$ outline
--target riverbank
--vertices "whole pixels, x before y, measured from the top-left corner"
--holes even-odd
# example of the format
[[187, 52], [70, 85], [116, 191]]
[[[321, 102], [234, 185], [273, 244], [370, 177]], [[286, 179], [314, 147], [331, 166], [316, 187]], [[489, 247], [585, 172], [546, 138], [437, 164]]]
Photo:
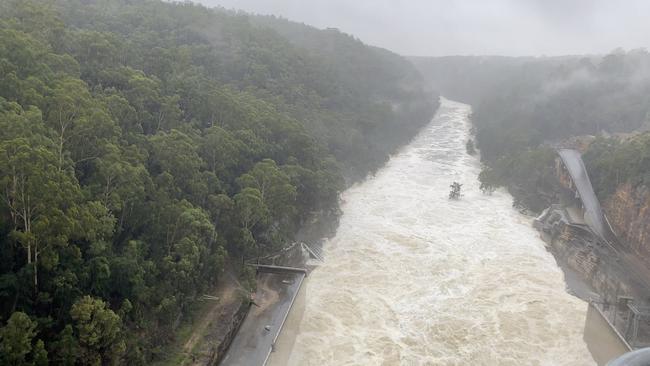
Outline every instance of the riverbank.
[[246, 366], [250, 365], [259, 366], [265, 365], [275, 347], [278, 338], [284, 326], [286, 319], [301, 288], [306, 272], [292, 271], [284, 271], [276, 273], [262, 272], [258, 274], [257, 279], [258, 287], [250, 308], [233, 341], [221, 361], [220, 366]]
[[[500, 189], [491, 196], [482, 195], [477, 179], [480, 163], [464, 150], [469, 135], [468, 106], [444, 100], [436, 117], [411, 144], [400, 151], [377, 174], [343, 192], [341, 223], [336, 234], [325, 246], [325, 263], [311, 274], [306, 286], [307, 295], [304, 315], [292, 330], [298, 335], [286, 365], [396, 364], [437, 364], [516, 365], [534, 363], [557, 365], [594, 365], [582, 339], [587, 303], [567, 293], [563, 275], [528, 219], [512, 208], [512, 197]], [[450, 181], [462, 182], [464, 197], [456, 202], [447, 199]]]
[[[411, 144], [395, 155], [382, 171], [343, 192], [341, 224], [325, 248], [326, 261], [303, 286], [304, 295], [296, 303], [305, 303], [290, 314], [268, 365], [323, 365], [389, 363], [439, 363], [470, 362], [474, 364], [520, 364], [535, 360], [555, 365], [593, 365], [582, 339], [587, 304], [566, 293], [566, 279], [527, 218], [511, 207], [512, 196], [501, 190], [488, 197], [481, 193], [476, 178], [480, 168], [477, 159], [466, 154], [465, 143], [468, 136], [467, 107], [447, 100], [437, 117]], [[464, 199], [449, 202], [447, 196], [450, 179], [463, 182]], [[573, 288], [579, 287], [567, 280]]]
[[[603, 314], [607, 314], [606, 322], [612, 326], [611, 332], [622, 337], [631, 347], [641, 347], [650, 344], [650, 331], [646, 319], [650, 314], [647, 295], [650, 290], [650, 272], [641, 259], [629, 252], [616, 236], [606, 216], [602, 213], [599, 201], [594, 192], [590, 181], [589, 174], [582, 161], [581, 154], [576, 150], [559, 149], [555, 162], [555, 177], [558, 188], [554, 194], [555, 200], [534, 222], [535, 227], [564, 272], [571, 292], [595, 306], [601, 308]], [[585, 333], [585, 337], [593, 336]]]
[[[338, 225], [339, 214], [326, 216], [321, 216], [306, 223], [296, 235], [296, 243], [276, 255], [261, 259], [260, 263], [271, 264], [279, 267], [275, 269], [262, 266], [258, 268], [256, 278], [257, 288], [249, 309], [227, 351], [218, 360], [222, 366], [279, 365], [287, 364], [282, 355], [289, 354], [295, 338], [294, 327], [296, 320], [302, 317], [306, 293], [303, 283], [315, 266], [311, 256], [322, 251], [323, 241], [334, 233]], [[303, 246], [303, 242], [310, 247], [307, 251]]]
[[[250, 305], [250, 294], [240, 280], [234, 270], [229, 269], [222, 276], [215, 290], [201, 299], [202, 306], [193, 314], [193, 322], [181, 326], [187, 330], [182, 333], [175, 344], [170, 347], [169, 356], [157, 366], [181, 365], [186, 366], [216, 366], [224, 359], [241, 328], [242, 339], [248, 339], [234, 346], [240, 348], [251, 347], [245, 343], [258, 342], [254, 338], [260, 334], [259, 328], [270, 324], [268, 320], [276, 320], [289, 312], [286, 307], [295, 293], [299, 293], [304, 307], [304, 292], [301, 285], [294, 289], [297, 279], [288, 279], [262, 273], [255, 275], [256, 288], [255, 303], [262, 306]], [[339, 214], [333, 214], [316, 216], [304, 224], [295, 237], [297, 242], [308, 242], [317, 252], [321, 250], [323, 241], [334, 233], [338, 224]], [[303, 252], [299, 250], [283, 251], [262, 259], [263, 263], [294, 267], [313, 268], [304, 262]], [[237, 363], [232, 360], [227, 364], [248, 366], [249, 362]], [[260, 348], [254, 352], [262, 354], [263, 343], [259, 342]], [[293, 308], [292, 314], [300, 312], [300, 306]], [[286, 285], [285, 280], [292, 283], [289, 289]], [[267, 331], [261, 335], [273, 333]], [[253, 267], [246, 267], [254, 272]]]

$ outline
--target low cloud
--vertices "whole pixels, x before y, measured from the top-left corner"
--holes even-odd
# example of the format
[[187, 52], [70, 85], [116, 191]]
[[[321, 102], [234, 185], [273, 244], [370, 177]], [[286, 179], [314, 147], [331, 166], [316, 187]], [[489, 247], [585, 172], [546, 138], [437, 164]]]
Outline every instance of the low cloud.
[[361, 39], [367, 43], [383, 47], [405, 55], [439, 56], [444, 55], [507, 55], [512, 56], [535, 55], [602, 54], [619, 47], [630, 49], [649, 46], [650, 40], [650, 1], [642, 0], [613, 1], [609, 0], [493, 0], [487, 1], [463, 0], [236, 0], [196, 0], [205, 5], [239, 9], [262, 14], [274, 14], [321, 28], [336, 27]]

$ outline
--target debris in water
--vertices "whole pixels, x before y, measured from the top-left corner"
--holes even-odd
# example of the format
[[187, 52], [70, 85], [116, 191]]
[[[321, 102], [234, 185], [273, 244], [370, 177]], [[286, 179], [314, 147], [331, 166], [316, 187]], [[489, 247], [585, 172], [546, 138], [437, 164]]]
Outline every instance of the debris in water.
[[449, 199], [452, 199], [457, 200], [462, 196], [461, 191], [462, 184], [460, 184], [457, 182], [453, 182], [450, 186], [451, 190], [449, 195]]

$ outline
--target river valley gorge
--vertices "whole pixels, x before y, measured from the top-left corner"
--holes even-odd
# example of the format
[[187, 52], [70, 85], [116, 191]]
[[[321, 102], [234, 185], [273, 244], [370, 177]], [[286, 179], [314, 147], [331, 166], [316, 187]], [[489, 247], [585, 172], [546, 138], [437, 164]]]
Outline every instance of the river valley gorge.
[[267, 366], [515, 366], [619, 366], [639, 357], [650, 366], [650, 71], [649, 32], [650, 1], [631, 4], [577, 1], [522, 4], [518, 1], [475, 2], [303, 0], [0, 0], [0, 365]]
[[[470, 106], [444, 99], [433, 121], [412, 142], [392, 158], [386, 166], [364, 182], [349, 188], [342, 196], [343, 215], [336, 235], [325, 244], [325, 262], [309, 276], [306, 286], [305, 308], [301, 319], [292, 331], [297, 333], [293, 350], [282, 358], [292, 365], [594, 365], [583, 339], [587, 303], [567, 293], [563, 273], [531, 224], [532, 220], [511, 207], [512, 198], [502, 189], [489, 196], [481, 193], [477, 179], [480, 168], [478, 159], [465, 153], [465, 143], [469, 137]], [[463, 197], [457, 201], [447, 199], [449, 186], [454, 180], [463, 184]], [[287, 348], [276, 351], [287, 353]]]

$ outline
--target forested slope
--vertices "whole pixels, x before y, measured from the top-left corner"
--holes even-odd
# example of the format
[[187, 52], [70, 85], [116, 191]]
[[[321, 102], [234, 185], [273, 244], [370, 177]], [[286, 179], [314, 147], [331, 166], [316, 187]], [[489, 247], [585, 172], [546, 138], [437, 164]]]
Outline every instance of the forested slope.
[[[0, 0], [0, 321], [0, 363], [5, 364], [143, 364], [160, 357], [179, 323], [185, 320], [197, 297], [213, 286], [227, 265], [239, 269], [244, 259], [268, 252], [290, 240], [302, 223], [314, 213], [337, 214], [339, 193], [347, 179], [356, 179], [381, 166], [393, 150], [409, 140], [429, 119], [437, 105], [433, 97], [423, 91], [414, 68], [397, 56], [371, 47], [337, 31], [320, 31], [301, 25], [180, 3], [140, 0]], [[285, 25], [305, 34], [300, 42], [281, 30]], [[315, 43], [328, 42], [328, 48], [308, 46]]]
[[[436, 99], [432, 107], [437, 109], [437, 97], [425, 92], [427, 88], [419, 72], [408, 60], [389, 51], [375, 47], [366, 46], [359, 40], [336, 29], [320, 30], [273, 16], [256, 16], [251, 18], [251, 24], [262, 29], [272, 29], [291, 43], [318, 60], [324, 79], [335, 77], [331, 92], [333, 97], [321, 102], [321, 106], [339, 113], [320, 117], [320, 125], [312, 125], [317, 116], [311, 116], [309, 110], [301, 110], [300, 118], [307, 122], [327, 144], [338, 159], [349, 164], [353, 169], [346, 169], [347, 175], [355, 176], [354, 170], [360, 168], [367, 169], [370, 162], [372, 170], [384, 164], [386, 151], [391, 151], [412, 137], [425, 121], [432, 115], [431, 100]], [[355, 126], [354, 131], [345, 126]]]

